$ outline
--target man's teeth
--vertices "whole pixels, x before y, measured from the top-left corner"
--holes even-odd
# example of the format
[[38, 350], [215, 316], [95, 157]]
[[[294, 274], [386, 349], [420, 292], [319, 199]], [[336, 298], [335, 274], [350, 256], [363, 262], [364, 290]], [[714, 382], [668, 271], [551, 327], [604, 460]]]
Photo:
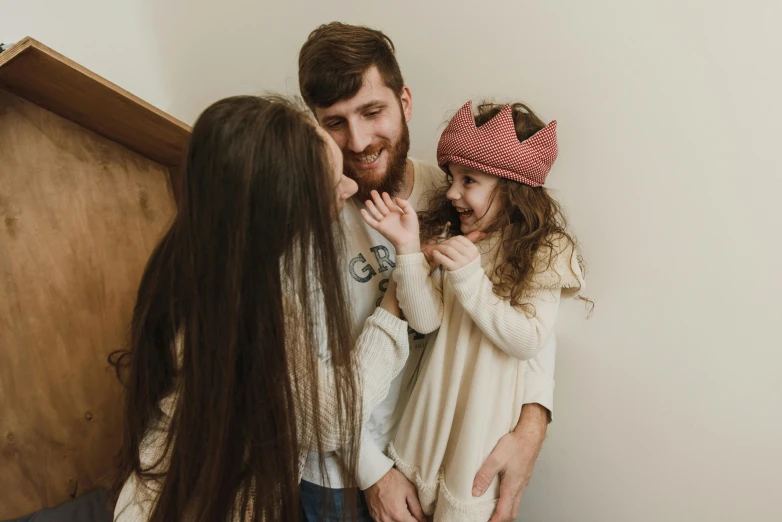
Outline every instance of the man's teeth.
[[377, 159], [381, 151], [377, 151], [377, 152], [371, 155], [363, 156], [359, 157], [358, 160], [360, 163], [364, 163], [366, 164], [371, 163]]

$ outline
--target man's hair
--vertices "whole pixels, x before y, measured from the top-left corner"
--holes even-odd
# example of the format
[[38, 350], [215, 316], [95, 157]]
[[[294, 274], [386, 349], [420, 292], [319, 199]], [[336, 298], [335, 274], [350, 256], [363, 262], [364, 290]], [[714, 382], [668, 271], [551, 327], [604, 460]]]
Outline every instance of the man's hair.
[[328, 107], [341, 100], [352, 98], [361, 88], [364, 75], [372, 66], [376, 66], [386, 86], [399, 96], [404, 88], [404, 81], [394, 53], [395, 49], [393, 42], [383, 32], [363, 26], [350, 25], [337, 22], [333, 22], [319, 27], [312, 32], [300, 50], [299, 59], [299, 84], [302, 97], [311, 109]]

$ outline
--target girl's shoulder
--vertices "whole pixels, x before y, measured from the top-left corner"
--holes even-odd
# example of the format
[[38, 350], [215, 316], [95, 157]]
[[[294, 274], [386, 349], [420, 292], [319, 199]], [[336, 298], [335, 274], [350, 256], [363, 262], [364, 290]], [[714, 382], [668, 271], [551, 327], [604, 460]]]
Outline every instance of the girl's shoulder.
[[576, 246], [567, 236], [561, 235], [548, 236], [548, 242], [541, 246], [535, 254], [535, 264], [530, 284], [531, 289], [562, 288], [563, 297], [573, 297], [585, 288], [584, 273], [580, 255]]

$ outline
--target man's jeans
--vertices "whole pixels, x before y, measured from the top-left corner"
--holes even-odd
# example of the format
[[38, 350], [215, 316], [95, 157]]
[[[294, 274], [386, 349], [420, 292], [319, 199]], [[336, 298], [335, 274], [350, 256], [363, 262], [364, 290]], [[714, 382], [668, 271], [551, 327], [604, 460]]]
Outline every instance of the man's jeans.
[[350, 507], [345, 504], [346, 500], [345, 493], [349, 490], [343, 489], [330, 489], [305, 481], [301, 481], [301, 501], [305, 522], [339, 522], [343, 521], [356, 522], [372, 522], [363, 492], [356, 489], [353, 497], [357, 503], [353, 518]]

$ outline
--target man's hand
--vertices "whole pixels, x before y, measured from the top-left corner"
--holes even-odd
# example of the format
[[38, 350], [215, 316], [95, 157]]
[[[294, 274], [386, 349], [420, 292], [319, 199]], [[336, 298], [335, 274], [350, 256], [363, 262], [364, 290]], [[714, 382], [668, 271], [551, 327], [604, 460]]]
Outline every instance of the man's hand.
[[365, 491], [365, 495], [372, 518], [377, 522], [426, 522], [415, 488], [399, 470], [392, 468], [375, 484]]
[[531, 478], [535, 463], [545, 437], [548, 421], [548, 411], [539, 404], [528, 404], [523, 406], [520, 420], [514, 431], [501, 438], [475, 477], [472, 493], [474, 497], [480, 496], [487, 490], [495, 476], [500, 475], [500, 496], [494, 513], [489, 522], [512, 522], [518, 516], [522, 495]]

